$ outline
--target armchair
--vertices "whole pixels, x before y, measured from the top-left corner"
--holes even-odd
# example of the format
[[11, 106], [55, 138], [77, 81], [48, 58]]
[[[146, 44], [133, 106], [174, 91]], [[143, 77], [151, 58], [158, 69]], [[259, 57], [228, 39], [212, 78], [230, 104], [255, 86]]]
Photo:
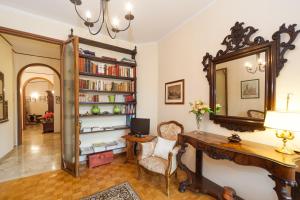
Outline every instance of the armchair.
[[[138, 169], [138, 178], [142, 177], [141, 176], [142, 170], [150, 171], [151, 172], [165, 176], [166, 186], [166, 192], [169, 197], [169, 192], [170, 178], [174, 173], [177, 179], [177, 162], [176, 157], [179, 150], [179, 146], [175, 146], [168, 154], [168, 158], [166, 159], [160, 157], [154, 156], [154, 152], [157, 141], [157, 138], [150, 142], [144, 143], [140, 143], [139, 146], [140, 151], [138, 157], [137, 163]], [[166, 122], [158, 124], [158, 136], [163, 138], [169, 140], [177, 141], [177, 134], [183, 133], [184, 129], [182, 125], [175, 121], [170, 121]]]

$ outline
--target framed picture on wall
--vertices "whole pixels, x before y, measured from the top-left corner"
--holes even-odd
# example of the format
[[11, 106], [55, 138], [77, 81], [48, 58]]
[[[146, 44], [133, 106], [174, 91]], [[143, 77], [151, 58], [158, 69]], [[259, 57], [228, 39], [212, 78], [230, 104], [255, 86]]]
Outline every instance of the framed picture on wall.
[[241, 99], [252, 99], [259, 98], [259, 79], [251, 79], [253, 80], [249, 80], [241, 81]]
[[56, 102], [56, 104], [60, 104], [61, 103], [61, 99], [60, 96], [55, 96]]
[[174, 81], [166, 83], [165, 84], [165, 104], [184, 104], [184, 79], [182, 79], [180, 80]]

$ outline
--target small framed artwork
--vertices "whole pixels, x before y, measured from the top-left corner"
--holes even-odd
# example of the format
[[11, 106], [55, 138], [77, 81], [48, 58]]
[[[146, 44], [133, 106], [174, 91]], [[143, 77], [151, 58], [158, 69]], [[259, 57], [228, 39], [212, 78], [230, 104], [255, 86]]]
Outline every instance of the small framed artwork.
[[45, 96], [40, 96], [39, 99], [39, 101], [44, 102], [48, 101], [47, 100], [47, 97]]
[[251, 79], [253, 80], [249, 80], [241, 81], [241, 99], [252, 99], [259, 98], [259, 92], [260, 94], [259, 85], [259, 79]]
[[184, 104], [184, 79], [180, 80], [174, 81], [166, 83], [165, 84], [165, 104]]
[[26, 96], [25, 99], [26, 102], [30, 102], [31, 101], [31, 97], [30, 96]]
[[60, 104], [61, 103], [61, 99], [60, 96], [55, 96], [56, 102], [56, 104]]

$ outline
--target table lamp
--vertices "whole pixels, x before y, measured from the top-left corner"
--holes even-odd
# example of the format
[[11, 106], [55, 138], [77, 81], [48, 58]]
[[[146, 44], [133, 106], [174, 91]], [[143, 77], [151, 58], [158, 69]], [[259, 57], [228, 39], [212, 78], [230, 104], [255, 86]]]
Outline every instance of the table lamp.
[[277, 137], [282, 139], [283, 143], [282, 147], [276, 149], [278, 152], [286, 154], [294, 154], [294, 151], [288, 148], [287, 148], [286, 144], [288, 140], [293, 140], [295, 136], [294, 137], [294, 132], [296, 132], [300, 131], [300, 113], [290, 112], [289, 112], [268, 111], [267, 112], [264, 124], [265, 127], [271, 128], [276, 130], [276, 135]]

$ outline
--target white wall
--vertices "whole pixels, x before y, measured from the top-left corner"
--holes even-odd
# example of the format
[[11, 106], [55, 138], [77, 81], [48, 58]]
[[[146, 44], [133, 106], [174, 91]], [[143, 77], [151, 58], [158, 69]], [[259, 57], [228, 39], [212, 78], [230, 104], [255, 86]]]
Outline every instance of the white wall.
[[158, 45], [155, 43], [149, 43], [145, 44], [141, 44], [137, 46], [138, 50], [137, 59], [138, 68], [137, 69], [137, 96], [138, 100], [137, 109], [137, 116], [143, 118], [150, 118], [150, 133], [156, 135], [158, 122], [157, 119], [158, 97], [157, 98], [158, 88]]
[[[284, 1], [276, 0], [266, 0], [262, 1], [256, 0], [251, 1], [229, 0], [225, 1], [217, 0], [199, 15], [193, 18], [171, 33], [165, 36], [159, 43], [159, 92], [158, 121], [173, 119], [184, 124], [185, 130], [190, 131], [196, 128], [195, 120], [193, 115], [188, 113], [189, 107], [188, 102], [199, 99], [209, 102], [209, 87], [203, 71], [202, 59], [206, 52], [215, 55], [219, 49], [226, 49], [220, 43], [223, 41], [224, 37], [230, 33], [230, 29], [237, 20], [260, 29], [256, 35], [260, 35], [270, 40], [273, 33], [278, 30], [279, 26], [283, 23], [291, 24], [297, 22], [299, 30], [300, 21], [298, 9], [300, 5], [300, 2], [295, 0]], [[216, 161], [209, 158], [205, 157], [204, 164], [204, 175], [219, 184], [231, 186], [236, 189], [238, 194], [242, 197], [248, 200], [255, 200], [259, 199], [270, 200], [276, 199], [276, 195], [272, 188], [274, 187], [273, 181], [267, 177], [268, 173], [264, 170], [254, 167], [247, 167], [241, 166], [225, 161]], [[294, 110], [300, 110], [300, 87], [298, 78], [300, 61], [298, 58], [300, 53], [300, 40], [299, 36], [295, 42], [296, 49], [287, 53], [288, 62], [277, 79], [277, 109], [284, 108], [286, 96], [288, 92], [294, 93], [291, 106]], [[176, 80], [185, 78], [185, 83], [186, 101], [185, 105], [164, 105], [164, 83], [170, 81]], [[268, 144], [276, 146], [281, 144], [279, 140], [269, 131], [264, 132], [244, 133], [240, 133], [242, 139]], [[206, 131], [228, 136], [233, 132], [220, 127], [207, 119], [207, 116], [202, 123], [202, 129]], [[193, 150], [187, 156], [186, 160], [191, 168], [195, 169]], [[296, 146], [300, 146], [300, 135], [297, 135], [295, 140], [291, 143]]]
[[13, 60], [12, 49], [10, 45], [4, 40], [0, 36], [0, 70], [4, 75], [4, 82], [5, 98], [8, 102], [8, 119], [9, 121], [2, 123], [0, 123], [0, 158], [7, 154], [7, 153], [13, 149], [14, 141], [14, 129], [15, 123], [13, 114], [14, 112], [14, 102], [13, 93], [14, 89], [13, 74]]

